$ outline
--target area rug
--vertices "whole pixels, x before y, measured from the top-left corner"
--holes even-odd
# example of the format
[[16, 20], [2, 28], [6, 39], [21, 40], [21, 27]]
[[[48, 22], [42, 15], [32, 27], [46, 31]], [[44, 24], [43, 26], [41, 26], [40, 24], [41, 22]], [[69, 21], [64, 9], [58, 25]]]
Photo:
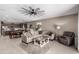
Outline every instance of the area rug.
[[20, 47], [29, 54], [43, 54], [47, 52], [51, 47], [52, 43], [51, 45], [51, 42], [48, 43], [42, 47], [37, 46], [32, 43], [27, 44], [23, 43], [20, 44]]

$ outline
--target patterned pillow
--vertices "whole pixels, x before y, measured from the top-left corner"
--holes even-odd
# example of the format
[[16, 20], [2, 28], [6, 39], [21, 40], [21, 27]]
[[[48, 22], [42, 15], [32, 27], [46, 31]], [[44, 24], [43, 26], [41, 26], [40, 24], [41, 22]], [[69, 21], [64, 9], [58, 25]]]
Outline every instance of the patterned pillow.
[[29, 38], [30, 37], [32, 36], [30, 32], [27, 32], [23, 34], [25, 35], [25, 36]]

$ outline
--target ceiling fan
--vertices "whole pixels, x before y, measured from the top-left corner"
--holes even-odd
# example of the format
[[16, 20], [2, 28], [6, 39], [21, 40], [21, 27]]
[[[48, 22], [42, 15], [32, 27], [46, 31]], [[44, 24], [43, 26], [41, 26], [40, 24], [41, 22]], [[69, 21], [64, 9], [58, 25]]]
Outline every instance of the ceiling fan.
[[45, 13], [45, 11], [44, 10], [40, 10], [40, 8], [32, 8], [31, 6], [27, 7], [29, 8], [23, 7], [22, 6], [20, 12], [23, 14], [33, 16], [41, 15]]

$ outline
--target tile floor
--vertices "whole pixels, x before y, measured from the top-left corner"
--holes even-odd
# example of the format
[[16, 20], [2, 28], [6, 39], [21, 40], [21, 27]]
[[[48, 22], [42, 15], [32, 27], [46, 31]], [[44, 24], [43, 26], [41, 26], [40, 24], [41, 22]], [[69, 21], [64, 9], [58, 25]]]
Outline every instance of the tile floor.
[[[2, 35], [0, 38], [0, 54], [27, 54], [27, 51], [25, 51], [19, 46], [21, 42], [21, 38], [13, 39], [9, 39], [9, 37], [7, 36], [3, 37]], [[68, 47], [59, 43], [56, 41], [52, 41], [51, 48], [45, 53], [48, 54], [75, 54], [79, 53], [74, 47]]]

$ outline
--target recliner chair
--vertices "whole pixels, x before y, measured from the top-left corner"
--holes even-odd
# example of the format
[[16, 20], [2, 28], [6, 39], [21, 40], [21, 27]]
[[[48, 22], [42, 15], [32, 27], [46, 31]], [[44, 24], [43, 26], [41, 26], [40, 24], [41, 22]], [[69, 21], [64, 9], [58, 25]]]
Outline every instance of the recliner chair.
[[63, 36], [59, 36], [58, 41], [63, 44], [69, 46], [74, 44], [75, 34], [74, 32], [65, 31], [63, 34]]

